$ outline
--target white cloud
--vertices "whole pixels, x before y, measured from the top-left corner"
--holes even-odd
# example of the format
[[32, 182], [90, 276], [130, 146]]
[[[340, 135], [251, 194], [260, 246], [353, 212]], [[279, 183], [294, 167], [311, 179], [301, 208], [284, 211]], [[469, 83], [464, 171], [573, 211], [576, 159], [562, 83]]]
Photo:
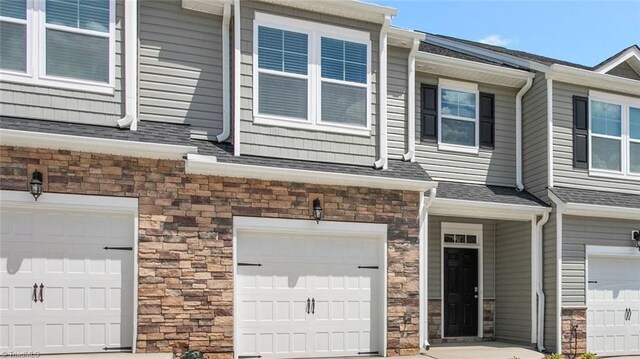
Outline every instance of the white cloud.
[[514, 41], [513, 40], [505, 38], [500, 35], [495, 34], [497, 35], [490, 35], [483, 38], [478, 41], [481, 43], [498, 46], [506, 46], [512, 43]]

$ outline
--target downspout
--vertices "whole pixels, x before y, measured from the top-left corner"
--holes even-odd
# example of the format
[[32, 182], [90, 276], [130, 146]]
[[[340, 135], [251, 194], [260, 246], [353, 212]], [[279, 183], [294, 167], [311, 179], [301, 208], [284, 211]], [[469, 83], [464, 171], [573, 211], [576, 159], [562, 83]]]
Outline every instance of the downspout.
[[125, 116], [117, 121], [117, 125], [122, 128], [128, 127], [132, 131], [136, 131], [138, 119], [137, 116], [138, 99], [137, 95], [138, 77], [137, 66], [138, 58], [137, 49], [138, 45], [137, 41], [138, 25], [138, 4], [136, 0], [125, 1], [124, 8], [124, 23], [124, 35], [125, 39], [124, 58], [125, 74], [124, 72], [125, 110]]
[[234, 59], [233, 68], [234, 72], [233, 85], [234, 108], [233, 106], [233, 132], [234, 130], [233, 138], [234, 156], [240, 156], [240, 96], [241, 88], [240, 84], [241, 78], [241, 23], [240, 0], [234, 0]]
[[547, 222], [550, 216], [549, 212], [545, 212], [540, 220], [535, 225], [535, 242], [534, 255], [532, 259], [535, 263], [535, 273], [534, 271], [535, 288], [537, 307], [537, 316], [536, 327], [537, 331], [536, 340], [536, 347], [539, 352], [545, 352], [544, 341], [544, 329], [545, 307], [546, 299], [544, 291], [543, 280], [544, 271], [543, 270], [543, 227]]
[[374, 162], [374, 167], [377, 169], [388, 169], [387, 139], [388, 135], [387, 126], [387, 50], [388, 30], [391, 18], [391, 15], [385, 15], [384, 21], [381, 28], [379, 42], [379, 69], [378, 84], [379, 106], [379, 112], [378, 116], [379, 122], [379, 138], [380, 158]]
[[528, 77], [526, 83], [516, 95], [516, 166], [516, 190], [520, 191], [524, 190], [523, 177], [523, 135], [522, 124], [523, 120], [522, 105], [522, 98], [528, 91], [532, 87], [533, 79]]
[[222, 132], [218, 135], [216, 137], [217, 142], [223, 142], [229, 138], [231, 132], [230, 105], [231, 107], [230, 94], [230, 65], [229, 60], [230, 56], [229, 37], [229, 28], [231, 13], [230, 3], [224, 4], [222, 27], [222, 66], [223, 74], [222, 78], [223, 84], [222, 98], [223, 102], [223, 127]]
[[415, 100], [415, 58], [419, 47], [420, 41], [419, 39], [414, 39], [409, 54], [407, 67], [408, 71], [407, 82], [407, 94], [406, 98], [407, 100], [407, 134], [408, 152], [403, 155], [403, 161], [415, 161], [415, 109], [416, 105]]
[[556, 199], [555, 196], [548, 196], [556, 206], [556, 236], [555, 240], [556, 244], [556, 303], [556, 344], [557, 348], [556, 351], [560, 353], [562, 352], [562, 294], [563, 286], [562, 279], [563, 261], [562, 257], [563, 245], [563, 215], [566, 210], [566, 207], [564, 203]]
[[435, 187], [430, 189], [429, 197], [425, 200], [424, 192], [420, 192], [420, 206], [419, 210], [420, 216], [420, 232], [419, 237], [420, 264], [419, 277], [420, 283], [419, 287], [420, 315], [419, 336], [424, 349], [428, 350], [430, 346], [428, 339], [428, 307], [428, 285], [427, 281], [428, 271], [428, 211], [433, 202], [436, 197], [437, 190]]
[[548, 178], [548, 187], [554, 187], [553, 162], [554, 162], [553, 155], [553, 80], [549, 78], [546, 79], [547, 103], [547, 142]]

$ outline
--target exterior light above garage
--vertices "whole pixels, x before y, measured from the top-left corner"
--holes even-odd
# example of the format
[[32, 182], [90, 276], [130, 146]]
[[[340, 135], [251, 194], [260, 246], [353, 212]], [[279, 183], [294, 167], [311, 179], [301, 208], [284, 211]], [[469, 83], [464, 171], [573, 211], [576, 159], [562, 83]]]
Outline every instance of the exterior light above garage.
[[313, 200], [313, 216], [317, 223], [322, 219], [323, 209], [321, 205], [321, 202], [319, 198], [317, 198]]
[[640, 250], [640, 230], [635, 230], [633, 231], [632, 232], [632, 239], [635, 243], [636, 247]]
[[43, 181], [42, 183], [43, 178], [42, 173], [37, 170], [35, 170], [32, 175], [32, 179], [29, 183], [29, 191], [33, 196], [36, 201], [37, 201], [38, 197], [42, 194], [43, 188]]

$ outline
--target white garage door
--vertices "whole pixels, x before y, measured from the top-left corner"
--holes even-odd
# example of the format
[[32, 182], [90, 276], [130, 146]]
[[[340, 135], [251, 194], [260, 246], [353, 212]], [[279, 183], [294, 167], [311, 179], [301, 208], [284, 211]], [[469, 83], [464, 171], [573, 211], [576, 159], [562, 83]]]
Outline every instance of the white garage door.
[[380, 263], [382, 243], [380, 239], [367, 238], [285, 234], [277, 235], [250, 233], [241, 236], [238, 240], [237, 290], [236, 294], [238, 343], [237, 348], [240, 357], [286, 358], [340, 356], [352, 356], [381, 353], [381, 298], [383, 268]]
[[[132, 346], [133, 328], [133, 252], [127, 248], [133, 246], [134, 230], [133, 217], [129, 214], [114, 214], [91, 211], [63, 210], [31, 208], [8, 208], [4, 205], [0, 214], [0, 352], [18, 352], [31, 351], [47, 353], [98, 352]], [[113, 250], [105, 250], [104, 246], [121, 248]]]
[[588, 307], [587, 318], [587, 344], [588, 350], [601, 356], [616, 355], [640, 355], [640, 252], [637, 258], [589, 257], [587, 303]]

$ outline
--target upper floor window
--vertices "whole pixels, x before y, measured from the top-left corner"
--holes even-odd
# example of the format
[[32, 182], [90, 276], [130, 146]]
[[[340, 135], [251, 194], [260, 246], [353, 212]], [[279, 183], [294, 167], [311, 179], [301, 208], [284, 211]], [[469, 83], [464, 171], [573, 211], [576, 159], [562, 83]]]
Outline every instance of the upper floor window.
[[640, 176], [640, 100], [626, 97], [592, 92], [589, 101], [589, 125], [590, 169], [593, 173], [629, 176]]
[[254, 32], [254, 78], [254, 117], [256, 122], [301, 128], [307, 128], [364, 135], [369, 135], [371, 123], [370, 116], [369, 54], [370, 50], [369, 33], [259, 13], [256, 13]]
[[0, 4], [0, 68], [4, 80], [87, 91], [112, 92], [115, 64], [115, 31], [114, 0], [2, 0]]

